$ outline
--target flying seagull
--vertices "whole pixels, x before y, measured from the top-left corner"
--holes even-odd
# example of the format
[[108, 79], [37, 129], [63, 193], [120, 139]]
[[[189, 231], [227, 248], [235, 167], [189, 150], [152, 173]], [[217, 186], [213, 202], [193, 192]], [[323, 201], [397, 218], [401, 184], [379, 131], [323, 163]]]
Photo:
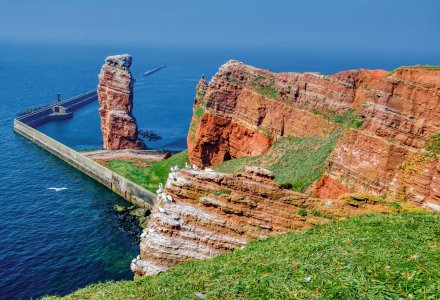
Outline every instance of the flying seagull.
[[56, 187], [49, 187], [51, 188], [47, 188], [47, 189], [56, 191], [57, 192], [68, 189], [65, 187], [58, 188]]

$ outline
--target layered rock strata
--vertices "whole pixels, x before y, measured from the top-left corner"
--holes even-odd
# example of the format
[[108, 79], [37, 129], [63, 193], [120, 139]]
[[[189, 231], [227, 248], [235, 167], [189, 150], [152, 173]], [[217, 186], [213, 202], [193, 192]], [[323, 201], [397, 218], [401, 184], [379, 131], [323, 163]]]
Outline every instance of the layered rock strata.
[[251, 240], [263, 238], [288, 231], [301, 230], [310, 226], [328, 221], [334, 218], [343, 218], [350, 215], [368, 212], [384, 212], [395, 209], [390, 206], [380, 205], [376, 202], [361, 198], [350, 203], [344, 200], [327, 200], [311, 198], [306, 195], [283, 189], [273, 180], [274, 176], [272, 172], [256, 167], [249, 167], [245, 172], [232, 175], [217, 172], [186, 169], [170, 173], [164, 190], [160, 189], [156, 204], [151, 213], [147, 229], [141, 234], [140, 255], [132, 261], [131, 268], [138, 276], [155, 274], [188, 259], [203, 259], [215, 256], [221, 253], [230, 251], [245, 244]]
[[[383, 70], [357, 70], [340, 72], [329, 76], [316, 73], [276, 73], [246, 65], [236, 61], [230, 61], [221, 67], [208, 84], [204, 78], [198, 84], [194, 105], [194, 112], [188, 136], [188, 149], [191, 162], [200, 166], [212, 166], [229, 159], [263, 154], [278, 139], [285, 136], [304, 138], [314, 135], [324, 137], [339, 126], [330, 116], [341, 116], [350, 111], [355, 112], [363, 123], [360, 128], [352, 128], [345, 131], [331, 154], [324, 172], [326, 177], [318, 183], [314, 195], [325, 198], [336, 197], [349, 192], [363, 192], [394, 197], [430, 206], [440, 205], [439, 158], [426, 150], [426, 144], [429, 139], [440, 132], [440, 69], [425, 67], [402, 67], [391, 73]], [[426, 162], [416, 162], [418, 157], [426, 157]]]
[[103, 138], [103, 145], [105, 149], [110, 150], [135, 149], [143, 149], [143, 144], [137, 137], [138, 131], [136, 121], [132, 114], [133, 98], [133, 87], [134, 79], [129, 69], [132, 62], [132, 57], [127, 54], [107, 57], [99, 75], [98, 94], [98, 98], [100, 106], [99, 113], [101, 120], [101, 127]]

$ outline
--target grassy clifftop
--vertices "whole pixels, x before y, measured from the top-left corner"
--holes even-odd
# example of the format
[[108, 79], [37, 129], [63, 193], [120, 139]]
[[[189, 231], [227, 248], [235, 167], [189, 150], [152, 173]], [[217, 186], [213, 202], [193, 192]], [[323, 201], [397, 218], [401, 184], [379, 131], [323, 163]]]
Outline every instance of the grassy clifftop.
[[153, 192], [157, 190], [159, 183], [165, 184], [171, 167], [177, 165], [182, 168], [189, 161], [187, 152], [186, 150], [173, 155], [169, 158], [165, 160], [156, 162], [152, 162], [150, 166], [136, 165], [133, 161], [119, 160], [109, 160], [106, 165], [108, 168], [141, 186]]
[[335, 221], [324, 225], [320, 225], [303, 232], [290, 233], [250, 243], [243, 249], [208, 260], [187, 262], [158, 275], [133, 281], [111, 282], [91, 285], [65, 297], [70, 299], [276, 299], [436, 299], [440, 291], [440, 213], [412, 213], [399, 215], [373, 215], [353, 217], [345, 221]]

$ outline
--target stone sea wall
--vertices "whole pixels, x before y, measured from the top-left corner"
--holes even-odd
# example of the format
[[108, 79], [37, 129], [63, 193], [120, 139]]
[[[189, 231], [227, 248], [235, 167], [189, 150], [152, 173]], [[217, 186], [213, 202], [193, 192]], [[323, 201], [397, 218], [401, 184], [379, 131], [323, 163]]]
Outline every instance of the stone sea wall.
[[28, 139], [49, 152], [60, 158], [74, 167], [102, 184], [110, 189], [128, 201], [139, 207], [146, 208], [151, 208], [155, 201], [156, 195], [138, 185], [106, 168], [91, 159], [55, 140], [35, 129], [25, 124], [18, 120], [14, 120], [14, 131]]
[[[32, 127], [36, 127], [41, 125], [51, 120], [50, 116], [53, 112], [53, 107], [57, 104], [52, 104], [45, 107], [40, 108], [16, 117], [16, 119]], [[96, 90], [92, 90], [77, 96], [61, 101], [60, 103], [66, 110], [66, 112], [72, 112], [77, 109], [98, 99], [97, 92]]]

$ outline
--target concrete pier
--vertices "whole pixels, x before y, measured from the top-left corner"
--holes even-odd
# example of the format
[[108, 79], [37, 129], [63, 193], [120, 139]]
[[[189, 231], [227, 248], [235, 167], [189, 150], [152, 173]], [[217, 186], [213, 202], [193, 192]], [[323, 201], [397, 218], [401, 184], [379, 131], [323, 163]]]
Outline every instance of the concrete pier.
[[[68, 163], [80, 171], [94, 179], [110, 189], [128, 201], [139, 207], [146, 208], [151, 208], [156, 198], [155, 194], [136, 184], [94, 161], [81, 153], [76, 151], [57, 141], [39, 131], [34, 127], [38, 125], [49, 121], [49, 115], [52, 111], [52, 106], [25, 114], [14, 119], [14, 131], [33, 142], [42, 148]], [[92, 101], [96, 100], [96, 91], [92, 91], [62, 102], [68, 109], [72, 110]]]
[[55, 106], [61, 106], [65, 109], [65, 113], [71, 113], [75, 110], [98, 99], [96, 90], [92, 90], [77, 96], [68, 99], [63, 101], [58, 101], [51, 105], [45, 107], [16, 117], [16, 119], [27, 125], [32, 127], [36, 127], [41, 125], [47, 122], [51, 121], [51, 114], [53, 114]]

